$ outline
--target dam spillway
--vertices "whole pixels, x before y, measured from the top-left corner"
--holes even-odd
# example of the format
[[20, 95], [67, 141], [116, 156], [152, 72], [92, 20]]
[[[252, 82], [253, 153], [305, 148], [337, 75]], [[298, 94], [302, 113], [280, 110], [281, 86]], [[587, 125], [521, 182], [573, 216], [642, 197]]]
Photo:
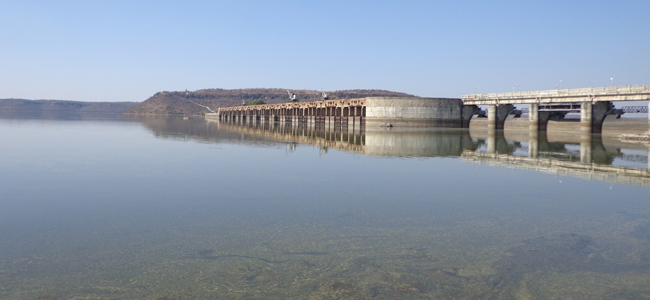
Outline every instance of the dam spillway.
[[277, 123], [306, 124], [312, 126], [333, 126], [338, 125], [356, 128], [367, 127], [380, 127], [381, 124], [402, 127], [468, 127], [471, 118], [477, 107], [473, 105], [464, 105], [460, 99], [444, 98], [396, 97], [368, 97], [351, 99], [314, 101], [308, 102], [290, 102], [284, 103], [241, 106], [220, 108], [216, 113], [209, 113], [204, 116], [209, 119], [216, 119], [241, 123]]

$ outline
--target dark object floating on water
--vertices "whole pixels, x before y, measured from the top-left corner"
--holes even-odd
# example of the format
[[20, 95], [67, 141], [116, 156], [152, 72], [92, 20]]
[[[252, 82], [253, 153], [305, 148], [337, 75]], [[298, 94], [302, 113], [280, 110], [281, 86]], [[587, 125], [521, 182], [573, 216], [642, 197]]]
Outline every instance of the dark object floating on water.
[[377, 126], [379, 127], [392, 127], [394, 126], [390, 123], [382, 123]]
[[291, 255], [329, 255], [329, 253], [325, 252], [284, 252], [284, 254]]
[[308, 267], [313, 267], [318, 265], [315, 263], [313, 263], [307, 260], [302, 260], [297, 263], [301, 266]]

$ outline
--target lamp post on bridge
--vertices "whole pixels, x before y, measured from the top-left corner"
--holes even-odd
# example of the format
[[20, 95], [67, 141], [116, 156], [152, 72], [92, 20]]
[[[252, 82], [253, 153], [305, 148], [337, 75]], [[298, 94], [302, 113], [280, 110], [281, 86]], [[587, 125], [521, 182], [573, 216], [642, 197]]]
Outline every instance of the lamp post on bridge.
[[559, 84], [563, 82], [563, 80], [560, 80], [556, 85], [556, 89], [559, 89]]
[[612, 86], [614, 86], [614, 78], [612, 78], [614, 77], [610, 78], [611, 82], [612, 82]]
[[513, 86], [513, 94], [515, 91], [516, 87], [519, 87], [521, 85], [515, 85], [517, 86]]

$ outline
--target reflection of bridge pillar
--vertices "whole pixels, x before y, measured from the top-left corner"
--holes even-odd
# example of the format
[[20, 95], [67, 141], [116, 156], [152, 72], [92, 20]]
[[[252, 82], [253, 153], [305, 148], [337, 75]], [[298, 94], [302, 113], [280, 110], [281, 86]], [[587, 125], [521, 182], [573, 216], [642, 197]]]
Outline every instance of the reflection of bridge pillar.
[[580, 159], [581, 163], [586, 164], [591, 164], [592, 162], [592, 136], [591, 132], [582, 132], [580, 136]]
[[528, 154], [530, 158], [538, 158], [539, 148], [539, 131], [535, 130], [532, 130], [532, 127], [529, 136], [529, 149]]
[[494, 129], [488, 128], [487, 147], [487, 153], [490, 154], [495, 154], [497, 146], [496, 145], [496, 132]]

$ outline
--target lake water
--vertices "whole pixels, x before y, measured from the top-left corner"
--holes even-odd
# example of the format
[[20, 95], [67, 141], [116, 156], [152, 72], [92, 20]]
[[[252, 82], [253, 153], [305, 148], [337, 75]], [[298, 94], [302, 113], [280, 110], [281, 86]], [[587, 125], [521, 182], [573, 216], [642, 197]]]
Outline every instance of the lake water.
[[650, 299], [650, 181], [647, 146], [623, 143], [609, 137], [554, 133], [532, 136], [525, 132], [502, 132], [492, 135], [479, 130], [400, 131], [396, 128], [363, 132], [284, 127], [266, 128], [218, 123], [202, 119], [95, 117], [3, 117], [0, 126], [0, 299], [545, 299]]

